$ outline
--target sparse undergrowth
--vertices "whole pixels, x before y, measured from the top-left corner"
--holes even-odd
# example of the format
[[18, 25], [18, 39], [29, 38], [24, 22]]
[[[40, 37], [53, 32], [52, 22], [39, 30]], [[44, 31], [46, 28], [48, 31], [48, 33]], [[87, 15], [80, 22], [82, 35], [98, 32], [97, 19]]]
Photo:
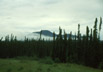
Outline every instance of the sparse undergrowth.
[[39, 60], [40, 63], [49, 64], [53, 64], [54, 62], [51, 57], [46, 57], [44, 58]]
[[48, 64], [48, 62], [51, 63], [51, 61], [52, 60], [48, 59], [47, 60], [42, 62], [42, 64], [40, 61], [32, 60], [25, 60], [21, 59], [23, 60], [16, 59], [18, 60], [14, 59], [0, 59], [0, 72], [103, 72], [103, 70], [95, 69], [87, 67], [81, 65], [66, 63], [67, 64], [61, 63], [56, 63]]

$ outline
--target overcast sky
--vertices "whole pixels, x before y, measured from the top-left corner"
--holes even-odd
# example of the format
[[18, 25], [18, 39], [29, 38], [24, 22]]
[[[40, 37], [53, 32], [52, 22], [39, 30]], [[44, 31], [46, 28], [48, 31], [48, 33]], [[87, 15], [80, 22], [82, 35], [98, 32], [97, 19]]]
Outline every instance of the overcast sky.
[[[44, 29], [53, 31], [58, 32], [59, 25], [61, 28], [65, 29], [68, 34], [71, 30], [74, 34], [77, 30], [77, 27], [80, 22], [81, 28], [81, 33], [84, 34], [85, 34], [86, 25], [87, 27], [88, 25], [91, 29], [93, 27], [96, 16], [99, 19], [100, 16], [103, 17], [103, 0], [0, 0], [0, 36], [1, 36], [12, 33], [17, 35], [18, 34], [23, 33], [27, 33], [37, 31], [44, 30], [46, 30]], [[102, 38], [103, 36], [103, 29], [102, 30]], [[103, 28], [103, 26], [101, 27]]]

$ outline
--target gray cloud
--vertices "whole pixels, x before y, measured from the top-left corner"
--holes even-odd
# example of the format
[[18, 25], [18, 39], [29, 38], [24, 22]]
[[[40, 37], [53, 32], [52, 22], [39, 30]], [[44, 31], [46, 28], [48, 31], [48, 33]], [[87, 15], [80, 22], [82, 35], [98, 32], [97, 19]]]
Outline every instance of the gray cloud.
[[46, 0], [43, 2], [41, 2], [45, 5], [47, 5], [59, 3], [61, 0]]
[[[101, 15], [103, 18], [103, 0], [0, 0], [0, 34], [3, 33], [1, 34], [13, 33], [17, 34], [21, 32], [23, 33], [27, 32], [31, 32], [36, 30], [47, 29], [58, 32], [58, 27], [61, 26], [64, 30], [65, 28], [67, 32], [72, 31], [73, 31], [74, 34], [77, 30], [77, 26], [79, 22], [81, 25], [81, 32], [84, 33], [85, 33], [85, 26], [87, 26], [87, 25], [91, 28], [93, 28], [95, 18], [98, 17], [98, 20]], [[103, 34], [103, 29], [102, 32]]]

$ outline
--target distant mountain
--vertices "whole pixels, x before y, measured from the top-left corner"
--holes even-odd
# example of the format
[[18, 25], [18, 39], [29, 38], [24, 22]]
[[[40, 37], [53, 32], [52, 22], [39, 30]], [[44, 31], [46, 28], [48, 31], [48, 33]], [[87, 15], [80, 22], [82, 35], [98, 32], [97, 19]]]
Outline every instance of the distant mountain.
[[[47, 30], [41, 30], [41, 31], [37, 32], [33, 32], [35, 35], [35, 33], [40, 35], [40, 32], [42, 31], [42, 35], [50, 37], [53, 37], [53, 33], [51, 31]], [[70, 35], [71, 34], [67, 34], [68, 39]], [[57, 36], [59, 34], [54, 34]], [[64, 37], [64, 35], [61, 36]], [[74, 37], [74, 35], [71, 36]]]
[[41, 30], [40, 32], [32, 32], [35, 33], [40, 34], [41, 31], [42, 31], [42, 35], [49, 36], [49, 37], [53, 37], [53, 33], [52, 32], [48, 30]]

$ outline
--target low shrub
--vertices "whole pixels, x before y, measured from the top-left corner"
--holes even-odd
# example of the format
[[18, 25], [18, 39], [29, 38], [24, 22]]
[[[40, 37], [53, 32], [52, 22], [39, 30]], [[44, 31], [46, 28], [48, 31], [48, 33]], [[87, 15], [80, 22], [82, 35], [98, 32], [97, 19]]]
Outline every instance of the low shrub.
[[61, 62], [59, 58], [56, 58], [55, 61], [55, 63], [60, 63]]
[[36, 56], [29, 56], [31, 57], [25, 56], [19, 56], [14, 59], [25, 60], [23, 59], [28, 60], [36, 60], [40, 59]]
[[99, 67], [99, 69], [103, 69], [103, 62], [100, 62]]
[[25, 68], [21, 67], [17, 70], [20, 71], [24, 69]]
[[12, 72], [12, 69], [10, 68], [6, 71], [8, 72]]
[[44, 58], [39, 60], [40, 63], [51, 64], [55, 63], [54, 62], [51, 57], [46, 57]]

